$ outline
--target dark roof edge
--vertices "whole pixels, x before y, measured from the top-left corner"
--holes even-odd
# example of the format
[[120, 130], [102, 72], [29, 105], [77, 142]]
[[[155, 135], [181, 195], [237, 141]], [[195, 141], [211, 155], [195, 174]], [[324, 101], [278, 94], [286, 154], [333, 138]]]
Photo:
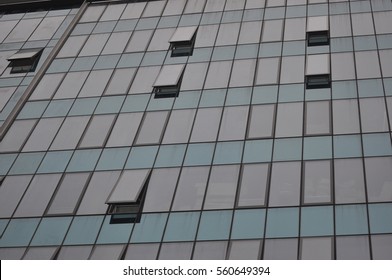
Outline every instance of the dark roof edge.
[[15, 11], [36, 10], [43, 9], [73, 7], [77, 7], [81, 5], [85, 0], [2, 0], [0, 3], [0, 11], [9, 12]]

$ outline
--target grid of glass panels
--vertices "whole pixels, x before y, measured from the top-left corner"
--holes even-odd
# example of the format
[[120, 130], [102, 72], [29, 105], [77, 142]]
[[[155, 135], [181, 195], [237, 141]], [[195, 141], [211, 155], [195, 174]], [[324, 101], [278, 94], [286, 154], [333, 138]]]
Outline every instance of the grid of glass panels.
[[[1, 188], [0, 254], [23, 258], [198, 259], [391, 259], [392, 225], [386, 214], [392, 212], [392, 149], [391, 140], [392, 72], [389, 61], [392, 50], [392, 4], [387, 1], [323, 1], [196, 0], [181, 0], [114, 4], [91, 4], [74, 29], [0, 145], [0, 175], [4, 177]], [[141, 223], [111, 225], [105, 202], [124, 170], [152, 169]], [[162, 67], [169, 65], [185, 65], [179, 96], [175, 98], [154, 99], [151, 88]], [[332, 84], [328, 89], [305, 89], [304, 81], [307, 56], [329, 54]], [[177, 27], [198, 26], [193, 56], [171, 58], [168, 41]], [[309, 17], [329, 17], [330, 46], [306, 47], [306, 25]], [[46, 195], [37, 197], [37, 190]]]

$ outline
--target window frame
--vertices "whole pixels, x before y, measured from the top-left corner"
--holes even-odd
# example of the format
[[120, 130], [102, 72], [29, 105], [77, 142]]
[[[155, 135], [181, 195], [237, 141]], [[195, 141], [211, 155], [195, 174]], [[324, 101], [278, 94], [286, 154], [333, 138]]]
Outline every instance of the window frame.
[[40, 58], [44, 49], [40, 48], [38, 49], [24, 49], [20, 50], [7, 59], [7, 60], [11, 62], [9, 63], [8, 67], [12, 67], [10, 73], [13, 74], [18, 74], [23, 73], [34, 72], [38, 64]]

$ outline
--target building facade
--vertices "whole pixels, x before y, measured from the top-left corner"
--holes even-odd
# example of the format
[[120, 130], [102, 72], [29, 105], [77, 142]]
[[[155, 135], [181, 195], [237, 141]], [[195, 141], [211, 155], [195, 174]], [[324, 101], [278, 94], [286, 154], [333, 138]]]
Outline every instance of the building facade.
[[9, 0], [0, 17], [0, 259], [392, 259], [392, 0], [185, 0], [129, 1], [32, 1], [31, 7]]

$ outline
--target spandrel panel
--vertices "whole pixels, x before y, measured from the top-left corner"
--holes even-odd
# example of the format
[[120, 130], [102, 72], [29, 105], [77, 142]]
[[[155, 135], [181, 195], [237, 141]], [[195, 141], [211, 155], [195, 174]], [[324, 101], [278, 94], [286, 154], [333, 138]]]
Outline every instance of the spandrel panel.
[[301, 236], [328, 236], [333, 235], [334, 231], [334, 217], [333, 206], [316, 206], [312, 207], [301, 207], [301, 228], [300, 230]]
[[331, 178], [331, 165], [330, 161], [307, 161], [304, 165], [304, 177], [303, 189], [304, 187], [303, 202], [306, 203], [327, 203], [332, 201], [332, 197]]
[[357, 76], [358, 79], [373, 78], [377, 78], [381, 76], [380, 70], [380, 66], [377, 51], [365, 51], [363, 52], [355, 52], [355, 57]]
[[54, 255], [56, 252], [58, 248], [59, 247], [39, 247], [33, 248], [35, 247], [30, 247], [23, 258], [25, 260], [49, 260], [53, 259]]
[[159, 242], [161, 241], [165, 225], [167, 220], [168, 214], [166, 213], [158, 213], [156, 214], [146, 214], [142, 215], [140, 223], [135, 224], [132, 234], [131, 238], [130, 243], [142, 243]]
[[171, 114], [168, 122], [162, 142], [163, 144], [176, 143], [184, 143], [188, 142], [189, 136], [191, 131], [194, 118], [196, 110], [174, 110]]
[[266, 235], [264, 236], [268, 238], [291, 237], [297, 237], [299, 229], [299, 208], [269, 208], [267, 214]]
[[155, 144], [160, 142], [162, 135], [163, 130], [169, 113], [168, 111], [161, 111], [157, 112], [149, 112], [145, 114], [144, 119], [136, 140], [136, 144]]
[[261, 30], [263, 21], [252, 21], [250, 22], [243, 22], [241, 25], [241, 29], [239, 33], [238, 45], [239, 44], [245, 44], [258, 43], [260, 40]]
[[367, 193], [369, 202], [392, 201], [392, 176], [391, 172], [392, 164], [392, 158], [388, 157], [376, 157], [372, 158], [365, 158], [365, 167], [367, 187]]
[[61, 174], [51, 174], [49, 175], [36, 175], [31, 182], [20, 203], [14, 215], [16, 217], [25, 217], [42, 216], [56, 188], [61, 177]]
[[241, 240], [239, 241], [231, 241], [229, 247], [228, 259], [233, 260], [255, 260], [259, 259], [261, 241], [259, 240]]
[[107, 143], [106, 146], [109, 147], [127, 146], [131, 146], [133, 142], [141, 121], [143, 113], [128, 113], [124, 114], [119, 115], [113, 128]]
[[296, 18], [292, 19], [286, 19], [285, 25], [284, 38], [285, 41], [300, 40], [305, 40], [305, 36], [306, 34], [305, 30], [306, 20], [305, 18]]
[[67, 173], [63, 178], [46, 214], [49, 215], [73, 214], [74, 212], [80, 197], [84, 189], [88, 179], [90, 178], [90, 173]]
[[330, 38], [339, 37], [352, 36], [350, 15], [349, 14], [345, 14], [343, 15], [336, 15], [330, 16]]
[[95, 70], [97, 71], [92, 71], [85, 82], [80, 92], [78, 97], [83, 97], [100, 96], [103, 94], [104, 90], [107, 85], [110, 78], [112, 74], [113, 70]]
[[224, 110], [218, 139], [221, 141], [228, 140], [237, 140], [244, 139], [246, 130], [247, 119], [248, 115], [248, 106], [239, 106], [237, 107], [226, 107]]
[[147, 3], [148, 2], [142, 2], [138, 3], [129, 3], [124, 10], [122, 16], [121, 14], [121, 19], [136, 19], [140, 17]]
[[226, 24], [221, 24], [219, 30], [216, 41], [215, 45], [218, 46], [229, 45], [233, 45], [237, 43], [237, 40], [240, 27], [240, 23], [230, 23]]
[[215, 240], [228, 239], [230, 231], [230, 228], [233, 211], [203, 211], [200, 220], [199, 228], [198, 229], [197, 240]]
[[152, 38], [149, 45], [147, 50], [149, 51], [168, 50], [170, 45], [169, 41], [175, 31], [175, 28], [169, 28], [167, 29], [156, 29]]
[[152, 17], [159, 16], [161, 15], [166, 4], [166, 1], [164, 0], [160, 1], [156, 1], [147, 3], [147, 5], [144, 10], [142, 17]]
[[107, 209], [107, 205], [105, 203], [112, 189], [117, 181], [119, 177], [120, 173], [119, 171], [111, 171], [109, 172], [95, 172], [91, 178], [90, 182], [84, 195], [80, 203], [77, 213], [78, 215], [89, 214], [102, 214], [106, 213]]
[[50, 150], [74, 149], [75, 149], [89, 121], [90, 117], [85, 116], [83, 117], [70, 117], [66, 118], [56, 136], [50, 148]]
[[14, 122], [0, 143], [0, 152], [14, 152], [19, 151], [23, 144], [25, 142], [34, 126], [36, 124], [36, 120], [22, 120], [18, 121], [14, 121]]
[[147, 243], [145, 244], [129, 244], [126, 253], [124, 260], [155, 260], [159, 251], [160, 243]]
[[99, 55], [104, 47], [106, 42], [109, 38], [109, 34], [105, 33], [103, 34], [98, 34], [90, 35], [81, 51], [80, 50], [79, 56], [86, 56]]
[[335, 207], [335, 217], [336, 231], [336, 235], [351, 235], [368, 234], [369, 229], [368, 228], [368, 221], [367, 216], [366, 205], [362, 204], [355, 205], [340, 205]]
[[28, 186], [33, 176], [28, 175], [26, 176], [7, 176], [2, 183], [0, 190], [0, 218], [4, 218], [11, 217]]
[[392, 58], [391, 60], [392, 54], [392, 50], [381, 50], [383, 51], [379, 51], [381, 66], [383, 77], [392, 77]]
[[115, 117], [115, 115], [96, 115], [91, 119], [88, 127], [84, 134], [83, 138], [78, 147], [84, 148], [89, 147], [102, 147], [107, 139], [107, 134], [111, 127]]
[[362, 132], [381, 132], [389, 130], [387, 112], [386, 114], [385, 99], [383, 98], [367, 98], [365, 99], [360, 99], [359, 104], [360, 102], [361, 122], [362, 128]]
[[280, 81], [282, 84], [293, 83], [303, 83], [304, 81], [305, 56], [289, 56], [287, 57], [282, 57], [281, 72]]
[[111, 216], [107, 214], [104, 221], [97, 240], [96, 244], [106, 244], [123, 243], [127, 243], [134, 225], [133, 223], [117, 224], [110, 224]]
[[276, 137], [297, 136], [302, 136], [302, 127], [303, 103], [279, 103], [278, 106], [275, 135]]
[[388, 234], [390, 235], [372, 235], [371, 237], [372, 251], [372, 255], [373, 259], [378, 260], [390, 260], [392, 256], [392, 235]]
[[54, 99], [76, 98], [85, 81], [86, 80], [89, 73], [88, 71], [83, 71], [85, 72], [75, 72], [67, 73], [64, 79], [53, 98]]
[[6, 39], [2, 42], [5, 43], [24, 42], [28, 40], [32, 33], [40, 23], [42, 19], [40, 18], [38, 19], [25, 19], [20, 21], [8, 35]]
[[113, 5], [108, 5], [101, 17], [100, 20], [101, 21], [118, 20], [123, 12], [125, 8], [126, 4], [115, 4]]
[[89, 6], [87, 10], [85, 12], [80, 20], [80, 22], [91, 22], [98, 21], [104, 11], [106, 7], [106, 5], [97, 5], [95, 6]]
[[354, 14], [351, 14], [352, 27], [354, 36], [366, 35], [370, 35], [374, 34], [373, 20], [372, 15], [371, 13], [358, 13]]
[[224, 165], [220, 166], [213, 166], [211, 170], [206, 196], [204, 204], [204, 209], [220, 209], [233, 208], [234, 206], [235, 195], [237, 190], [238, 183], [239, 167], [238, 165]]
[[329, 260], [333, 259], [333, 239], [330, 237], [319, 237], [317, 238], [302, 238], [300, 242], [300, 259], [305, 260]]
[[42, 219], [36, 231], [33, 239], [31, 243], [32, 246], [58, 245], [62, 243], [73, 217], [56, 217], [54, 218], [46, 218]]
[[238, 197], [238, 207], [257, 206], [265, 206], [265, 199], [268, 180], [269, 168], [269, 164], [248, 164], [243, 166], [241, 180], [240, 189]]
[[359, 133], [360, 130], [359, 125], [358, 102], [354, 99], [348, 99], [346, 100], [333, 100], [332, 106], [333, 114], [333, 130], [334, 134]]
[[248, 139], [256, 138], [260, 138], [271, 137], [272, 135], [274, 123], [275, 105], [256, 105], [251, 108], [250, 119], [248, 130]]
[[66, 18], [63, 16], [59, 17], [48, 17], [44, 18], [40, 24], [35, 30], [33, 34], [29, 38], [29, 40], [48, 40], [52, 38], [56, 31], [64, 20]]
[[228, 243], [228, 241], [210, 241], [208, 242], [196, 242], [195, 245], [192, 259], [197, 260], [220, 260], [225, 259]]

